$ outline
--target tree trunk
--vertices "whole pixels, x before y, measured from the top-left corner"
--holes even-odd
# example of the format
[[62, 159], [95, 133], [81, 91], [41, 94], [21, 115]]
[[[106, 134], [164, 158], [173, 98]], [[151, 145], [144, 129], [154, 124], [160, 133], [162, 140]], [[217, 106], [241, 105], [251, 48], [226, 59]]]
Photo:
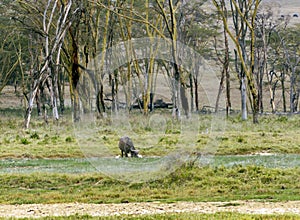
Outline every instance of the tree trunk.
[[297, 90], [295, 98], [295, 102], [294, 106], [295, 108], [295, 112], [299, 111], [298, 110], [299, 101], [300, 91], [300, 85]]
[[47, 79], [47, 82], [50, 94], [50, 106], [52, 110], [53, 118], [56, 120], [60, 119], [59, 118], [57, 104], [57, 94], [55, 86], [56, 82], [55, 82], [57, 78], [56, 78], [55, 74], [52, 74], [52, 79], [50, 78]]
[[101, 83], [99, 86], [99, 91], [97, 93], [96, 100], [96, 104], [98, 112], [100, 117], [103, 117], [103, 113], [105, 113], [106, 109], [105, 111], [104, 95], [103, 86]]
[[296, 97], [295, 88], [295, 81], [296, 83], [295, 77], [296, 79], [295, 75], [295, 71], [294, 68], [290, 68], [293, 70], [291, 70], [290, 85], [290, 112], [293, 113], [295, 112], [295, 101]]
[[186, 117], [188, 118], [189, 116], [189, 105], [188, 100], [186, 94], [186, 90], [184, 86], [182, 84], [180, 87], [180, 92], [181, 104], [184, 111]]
[[195, 97], [195, 106], [196, 112], [199, 112], [199, 104], [198, 89], [198, 80], [196, 76], [194, 76], [194, 83]]
[[28, 105], [26, 110], [24, 123], [24, 127], [27, 129], [29, 128], [29, 124], [31, 119], [32, 109], [33, 111], [33, 105], [36, 95], [36, 94], [38, 90], [37, 80], [35, 80], [33, 88], [30, 92], [30, 94], [28, 100]]
[[190, 85], [190, 94], [191, 98], [190, 96], [191, 106], [191, 112], [195, 111], [194, 110], [194, 90], [193, 85], [194, 81], [193, 83], [193, 78], [192, 74], [189, 75]]
[[227, 117], [228, 117], [231, 111], [231, 100], [230, 87], [231, 89], [230, 82], [230, 75], [228, 70], [226, 70], [226, 113]]
[[151, 74], [150, 71], [150, 63], [147, 62], [147, 58], [146, 60], [144, 74], [144, 87], [142, 88], [143, 90], [143, 114], [146, 115], [148, 114], [148, 109], [150, 97], [150, 93], [149, 89], [150, 85], [151, 85], [149, 81], [150, 77], [149, 75]]
[[79, 98], [79, 94], [77, 89], [75, 89], [72, 93], [71, 97], [72, 101], [73, 111], [73, 121], [76, 122], [80, 121], [80, 107]]
[[[270, 97], [270, 103], [272, 111], [272, 113], [275, 113], [276, 112], [275, 97], [275, 92], [277, 82], [276, 84], [275, 82], [275, 85], [272, 89], [272, 83], [273, 79], [272, 75], [270, 78], [269, 74], [266, 74], [267, 76], [268, 83], [269, 87]], [[270, 74], [272, 74], [271, 72]]]
[[58, 78], [59, 76], [58, 81], [58, 89], [59, 103], [60, 107], [59, 107], [61, 115], [62, 114], [64, 114], [65, 107], [64, 102], [64, 88], [65, 90], [64, 78], [63, 73], [59, 73]]
[[241, 84], [241, 102], [242, 116], [242, 120], [247, 120], [248, 116], [247, 118], [247, 103], [246, 105], [247, 100], [246, 85], [245, 78], [243, 77], [240, 82]]
[[220, 98], [224, 88], [224, 77], [225, 79], [224, 66], [221, 74], [221, 78], [220, 80], [218, 92], [216, 100], [215, 109], [216, 114], [219, 110], [219, 104]]
[[278, 81], [277, 79], [273, 86], [274, 87], [270, 88], [271, 92], [270, 90], [271, 97], [270, 98], [271, 100], [270, 101], [272, 108], [272, 113], [275, 113], [276, 112], [275, 99], [276, 89]]
[[172, 116], [177, 120], [179, 119], [181, 115], [180, 108], [180, 86], [181, 88], [180, 81], [180, 75], [178, 67], [176, 63], [173, 64], [174, 72], [174, 76], [173, 95], [174, 98], [173, 103], [173, 109]]
[[26, 110], [25, 117], [24, 126], [27, 130], [29, 127], [29, 125], [31, 117], [32, 110], [32, 106], [28, 106]]
[[[228, 39], [225, 27], [224, 29], [224, 33], [225, 49], [225, 55], [224, 66], [226, 81], [226, 113], [227, 117], [229, 116], [231, 109], [231, 101], [230, 88], [231, 90], [230, 82], [229, 65], [229, 48]], [[227, 12], [227, 9], [226, 10]]]
[[37, 110], [38, 116], [42, 116], [42, 105], [41, 94], [41, 90], [40, 88], [37, 92], [36, 97]]
[[75, 33], [74, 33], [72, 28], [69, 29], [69, 31], [71, 42], [71, 58], [70, 62], [71, 68], [71, 73], [69, 76], [71, 100], [73, 107], [73, 118], [74, 122], [78, 122], [80, 119], [80, 107], [79, 92], [77, 86], [79, 82], [80, 78], [79, 59], [79, 49], [77, 40], [75, 36], [76, 34], [76, 29], [78, 24], [73, 28], [75, 29]]
[[281, 75], [281, 83], [282, 93], [283, 107], [283, 111], [286, 112], [287, 112], [286, 103], [285, 88], [285, 75], [284, 71], [285, 71], [284, 69]]
[[112, 112], [116, 113], [117, 111], [117, 103], [116, 92], [117, 94], [116, 86], [116, 82], [117, 78], [116, 80], [115, 75], [117, 73], [112, 73], [111, 76], [111, 85], [112, 101]]
[[258, 76], [258, 98], [259, 106], [259, 110], [262, 114], [264, 112], [263, 99], [263, 79], [264, 73], [264, 69], [263, 67], [260, 71], [259, 69]]
[[256, 102], [253, 103], [254, 105], [253, 119], [253, 123], [256, 124], [258, 124], [259, 120], [258, 121], [259, 108], [259, 104]]

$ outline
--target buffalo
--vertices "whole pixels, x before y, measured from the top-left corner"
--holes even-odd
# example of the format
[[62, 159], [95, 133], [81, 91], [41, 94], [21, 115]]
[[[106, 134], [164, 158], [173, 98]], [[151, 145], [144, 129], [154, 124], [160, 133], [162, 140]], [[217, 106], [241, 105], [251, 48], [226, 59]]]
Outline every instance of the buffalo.
[[129, 152], [132, 158], [133, 157], [139, 157], [139, 151], [135, 149], [134, 145], [132, 141], [129, 137], [125, 136], [123, 137], [121, 137], [119, 141], [119, 148], [121, 151], [121, 156], [123, 157], [125, 153], [125, 157], [128, 157]]

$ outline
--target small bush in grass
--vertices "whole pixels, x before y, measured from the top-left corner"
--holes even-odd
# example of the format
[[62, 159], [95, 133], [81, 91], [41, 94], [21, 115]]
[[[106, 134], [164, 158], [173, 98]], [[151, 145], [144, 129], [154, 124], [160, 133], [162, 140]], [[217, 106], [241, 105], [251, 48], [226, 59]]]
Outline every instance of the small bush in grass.
[[73, 138], [69, 136], [64, 140], [69, 143], [71, 142], [74, 142], [74, 138]]
[[9, 144], [10, 142], [10, 140], [9, 139], [5, 137], [3, 140], [4, 145], [5, 144]]
[[182, 132], [178, 129], [168, 129], [164, 132], [167, 134], [179, 134]]
[[21, 143], [24, 145], [28, 145], [30, 142], [26, 139], [28, 138], [21, 138]]
[[54, 145], [55, 144], [59, 141], [60, 137], [56, 135], [52, 137], [51, 136], [51, 141]]
[[281, 117], [277, 117], [279, 118], [275, 121], [282, 122], [287, 122], [288, 121], [288, 117], [284, 116], [279, 116]]
[[219, 141], [227, 141], [230, 139], [228, 137], [222, 136], [220, 137], [216, 137], [216, 140]]
[[176, 145], [178, 143], [178, 139], [174, 137], [162, 137], [159, 139], [159, 143], [165, 144], [166, 145], [170, 145], [168, 146], [172, 145]]
[[34, 139], [39, 139], [39, 136], [37, 132], [35, 132], [29, 136], [31, 137], [29, 138]]
[[18, 141], [21, 139], [20, 135], [16, 135], [16, 136], [15, 140]]
[[240, 136], [240, 137], [237, 138], [237, 142], [240, 143], [241, 143], [245, 142], [244, 138]]
[[8, 120], [7, 126], [11, 129], [16, 129], [17, 128], [16, 123], [16, 121], [14, 120]]

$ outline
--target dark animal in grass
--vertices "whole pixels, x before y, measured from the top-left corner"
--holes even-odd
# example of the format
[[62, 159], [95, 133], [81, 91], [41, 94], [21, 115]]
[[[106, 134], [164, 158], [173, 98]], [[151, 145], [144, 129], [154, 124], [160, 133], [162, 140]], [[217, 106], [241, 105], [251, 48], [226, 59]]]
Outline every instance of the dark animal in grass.
[[119, 148], [121, 151], [121, 156], [123, 157], [125, 153], [125, 157], [128, 157], [129, 152], [132, 158], [133, 157], [139, 157], [139, 151], [135, 149], [134, 145], [132, 141], [129, 137], [125, 136], [123, 137], [121, 137], [119, 141]]

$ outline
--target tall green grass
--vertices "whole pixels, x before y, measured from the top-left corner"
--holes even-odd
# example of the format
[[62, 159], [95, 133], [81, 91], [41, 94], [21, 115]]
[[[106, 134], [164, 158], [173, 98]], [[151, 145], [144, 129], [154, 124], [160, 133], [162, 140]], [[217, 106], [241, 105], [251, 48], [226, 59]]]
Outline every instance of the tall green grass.
[[235, 166], [230, 168], [222, 167], [198, 167], [187, 164], [164, 178], [150, 182], [140, 183], [129, 183], [116, 180], [99, 173], [79, 174], [31, 173], [33, 174], [0, 174], [0, 203], [9, 204], [54, 203], [82, 202], [85, 203], [108, 203], [135, 202], [160, 201], [164, 202], [185, 201], [222, 201], [254, 199], [275, 201], [300, 200], [300, 168], [280, 169], [272, 169], [256, 166]]
[[[230, 116], [226, 122], [219, 120], [213, 122], [214, 129], [209, 131], [214, 115], [199, 115], [199, 123], [197, 128], [193, 127], [189, 127], [189, 120], [184, 125], [185, 133], [190, 134], [186, 130], [191, 129], [191, 134], [190, 138], [180, 133], [182, 132], [180, 125], [172, 124], [168, 119], [162, 130], [152, 125], [154, 122], [145, 118], [140, 114], [134, 114], [129, 117], [133, 127], [132, 131], [134, 141], [144, 156], [156, 156], [165, 155], [179, 148], [185, 149], [185, 146], [193, 146], [191, 150], [197, 153], [209, 150], [212, 144], [212, 154], [224, 155], [251, 154], [257, 153], [300, 154], [300, 138], [299, 134], [300, 120], [300, 115], [288, 116], [278, 116], [272, 115], [260, 117], [260, 124], [254, 126], [251, 121], [243, 121], [237, 116]], [[64, 116], [57, 123], [50, 120], [49, 124], [45, 124], [42, 118], [33, 117], [30, 130], [23, 130], [23, 119], [19, 116], [14, 117], [8, 116], [6, 112], [0, 120], [0, 158], [76, 158], [86, 156], [81, 147], [82, 143], [75, 134], [81, 131], [76, 129], [69, 116]], [[118, 143], [119, 136], [122, 135], [122, 121], [121, 119], [113, 125], [108, 121], [99, 121], [96, 128], [90, 131], [86, 131], [89, 137], [87, 140], [92, 145], [99, 145], [104, 144], [114, 156], [119, 154]], [[162, 112], [166, 115], [170, 113]]]

